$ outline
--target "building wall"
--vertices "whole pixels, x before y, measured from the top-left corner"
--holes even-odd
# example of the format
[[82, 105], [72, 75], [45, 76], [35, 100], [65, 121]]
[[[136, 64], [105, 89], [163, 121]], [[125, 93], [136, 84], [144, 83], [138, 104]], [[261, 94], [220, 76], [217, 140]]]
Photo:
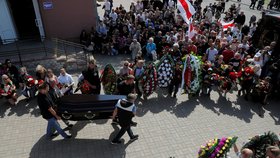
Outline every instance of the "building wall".
[[[11, 14], [10, 13], [8, 5], [6, 0], [0, 0], [0, 35], [1, 39], [0, 38], [0, 43], [1, 45], [1, 41], [2, 39], [3, 40], [3, 44], [6, 44], [12, 42], [11, 40], [17, 38], [16, 32], [12, 18]], [[9, 41], [4, 41], [7, 40]]]
[[[95, 26], [96, 18], [96, 4], [95, 0], [38, 0], [42, 18], [43, 24], [47, 38], [57, 37], [63, 39], [80, 37], [79, 36], [82, 29], [90, 30], [91, 26]], [[52, 2], [52, 7], [48, 9], [43, 7], [44, 2]]]

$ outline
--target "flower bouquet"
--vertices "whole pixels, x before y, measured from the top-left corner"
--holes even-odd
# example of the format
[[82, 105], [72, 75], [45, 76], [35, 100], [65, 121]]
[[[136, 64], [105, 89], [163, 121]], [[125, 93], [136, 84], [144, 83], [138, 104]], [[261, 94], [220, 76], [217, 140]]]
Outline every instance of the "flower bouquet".
[[115, 71], [115, 70], [111, 64], [107, 64], [104, 69], [101, 76], [101, 81], [103, 88], [105, 94], [110, 95], [115, 93], [116, 92], [117, 84], [117, 75]]
[[198, 153], [198, 158], [223, 158], [230, 149], [232, 146], [236, 141], [238, 137], [224, 137], [220, 139], [209, 140], [206, 144], [205, 146], [201, 146]]

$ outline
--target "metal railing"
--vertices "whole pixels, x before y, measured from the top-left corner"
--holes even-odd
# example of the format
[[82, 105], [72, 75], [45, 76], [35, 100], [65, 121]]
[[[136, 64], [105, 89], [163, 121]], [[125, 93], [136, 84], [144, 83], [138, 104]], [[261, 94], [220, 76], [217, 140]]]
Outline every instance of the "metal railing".
[[[0, 49], [0, 59], [9, 58], [14, 58], [22, 67], [23, 65], [23, 61], [24, 57], [22, 56], [27, 56], [26, 58], [31, 55], [43, 54], [46, 56], [52, 52], [52, 49], [47, 47], [46, 48], [45, 42], [43, 42], [40, 40], [45, 38], [43, 37], [39, 38], [31, 38], [33, 39], [28, 38], [24, 39], [20, 38], [6, 39], [1, 39], [2, 46], [1, 44]], [[33, 44], [36, 43], [36, 45]]]
[[[23, 66], [25, 61], [27, 63], [33, 60], [40, 59], [38, 58], [45, 60], [43, 59], [55, 58], [61, 56], [65, 56], [65, 62], [67, 62], [68, 57], [72, 56], [70, 57], [77, 59], [82, 60], [86, 62], [88, 58], [87, 52], [84, 51], [85, 46], [81, 44], [64, 40], [57, 38], [47, 39], [43, 38], [37, 39], [38, 38], [28, 39], [19, 39], [16, 38], [12, 39], [4, 39], [6, 40], [1, 39], [0, 43], [10, 43], [8, 44], [0, 45], [0, 62], [6, 60], [4, 59], [12, 58], [13, 61], [21, 66]], [[41, 39], [46, 39], [42, 42]]]
[[52, 40], [54, 43], [54, 52], [56, 55], [59, 54], [64, 53], [65, 57], [66, 55], [66, 60], [67, 60], [69, 52], [73, 52], [78, 53], [76, 52], [84, 50], [85, 46], [81, 44], [76, 43], [65, 40], [64, 40], [57, 38], [52, 38]]

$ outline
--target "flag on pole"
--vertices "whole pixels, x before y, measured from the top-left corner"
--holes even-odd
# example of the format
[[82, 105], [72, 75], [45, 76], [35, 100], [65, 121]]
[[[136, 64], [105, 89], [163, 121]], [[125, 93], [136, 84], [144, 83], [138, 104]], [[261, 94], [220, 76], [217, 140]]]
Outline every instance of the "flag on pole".
[[193, 15], [194, 15], [196, 11], [195, 10], [191, 3], [187, 0], [178, 0], [177, 5], [178, 10], [179, 8], [180, 14], [184, 20], [187, 24], [190, 24], [190, 20], [192, 16]]
[[223, 28], [223, 31], [225, 31], [229, 28], [231, 28], [235, 26], [234, 24], [234, 20], [233, 20], [229, 22], [220, 21], [221, 24]]
[[189, 39], [191, 39], [195, 36], [196, 32], [193, 25], [192, 20], [193, 19], [190, 19], [190, 23], [188, 29], [188, 35]]

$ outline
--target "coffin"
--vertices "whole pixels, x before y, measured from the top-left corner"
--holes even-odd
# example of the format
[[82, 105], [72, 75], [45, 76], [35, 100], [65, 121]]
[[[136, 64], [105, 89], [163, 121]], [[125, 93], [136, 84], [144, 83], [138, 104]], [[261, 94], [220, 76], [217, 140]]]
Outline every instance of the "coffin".
[[70, 120], [77, 121], [88, 120], [107, 119], [111, 117], [116, 104], [119, 99], [123, 99], [127, 97], [126, 96], [120, 95], [99, 95], [77, 94], [72, 94], [74, 95], [69, 95], [61, 97], [58, 101], [57, 106], [57, 112], [60, 117], [64, 120]]

